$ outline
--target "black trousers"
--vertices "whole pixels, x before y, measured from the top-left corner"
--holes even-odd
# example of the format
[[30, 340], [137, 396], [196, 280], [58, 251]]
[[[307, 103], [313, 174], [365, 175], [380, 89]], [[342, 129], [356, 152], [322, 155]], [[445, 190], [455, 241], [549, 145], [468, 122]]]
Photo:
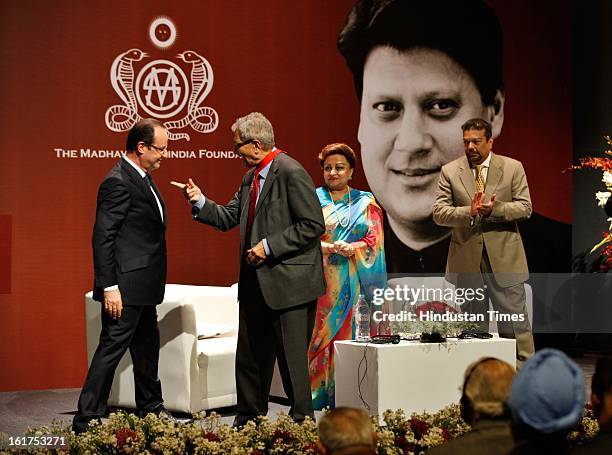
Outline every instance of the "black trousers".
[[113, 319], [101, 308], [102, 328], [98, 347], [92, 359], [87, 376], [79, 398], [77, 413], [73, 420], [73, 428], [76, 432], [85, 430], [90, 420], [103, 417], [106, 413], [107, 403], [116, 367], [129, 347], [134, 369], [135, 399], [138, 410], [142, 412], [156, 412], [163, 408], [161, 384], [158, 378], [158, 367], [160, 339], [157, 321], [156, 305], [145, 306], [124, 306], [120, 319]]
[[241, 299], [239, 307], [239, 328], [236, 361], [237, 413], [234, 424], [243, 425], [249, 420], [268, 413], [268, 402], [275, 360], [278, 360], [283, 386], [291, 405], [289, 413], [295, 421], [303, 421], [306, 416], [314, 417], [309, 377], [307, 352], [313, 330], [316, 311], [316, 300], [284, 310], [273, 310], [266, 304], [255, 272], [251, 270], [241, 272]]

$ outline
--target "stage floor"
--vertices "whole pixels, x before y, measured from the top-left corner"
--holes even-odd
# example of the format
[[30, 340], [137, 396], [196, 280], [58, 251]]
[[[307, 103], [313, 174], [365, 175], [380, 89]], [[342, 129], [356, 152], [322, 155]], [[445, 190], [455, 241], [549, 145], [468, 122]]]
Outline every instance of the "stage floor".
[[[51, 390], [6, 392], [0, 393], [0, 432], [5, 433], [9, 436], [22, 436], [28, 427], [37, 427], [48, 425], [54, 420], [59, 420], [70, 423], [75, 413], [80, 389], [53, 389]], [[269, 402], [268, 418], [275, 420], [279, 412], [288, 413], [290, 407], [276, 402]], [[223, 422], [232, 425], [235, 414], [234, 407], [228, 407], [213, 410], [221, 415]], [[172, 413], [176, 418], [180, 419], [192, 417], [188, 414]], [[315, 411], [316, 419], [321, 415], [321, 411]]]
[[[27, 427], [37, 427], [48, 425], [54, 420], [71, 421], [76, 409], [80, 389], [54, 389], [52, 390], [6, 392], [0, 393], [0, 431], [10, 436], [22, 436]], [[585, 376], [587, 395], [590, 400], [590, 386], [596, 358], [593, 354], [573, 359], [581, 366]], [[289, 412], [289, 407], [275, 402], [270, 402], [268, 416], [274, 420], [279, 412]], [[232, 424], [235, 415], [232, 407], [214, 410], [221, 415], [224, 423]], [[175, 414], [178, 418], [190, 416]], [[316, 411], [316, 417], [320, 416], [322, 412]]]

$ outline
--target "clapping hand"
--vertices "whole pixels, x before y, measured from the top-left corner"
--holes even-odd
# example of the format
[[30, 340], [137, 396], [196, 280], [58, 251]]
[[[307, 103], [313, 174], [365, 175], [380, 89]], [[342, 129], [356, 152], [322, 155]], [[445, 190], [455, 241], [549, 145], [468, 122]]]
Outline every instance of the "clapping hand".
[[335, 252], [342, 255], [343, 256], [348, 257], [354, 255], [355, 251], [355, 248], [350, 244], [342, 240], [337, 240], [334, 244]]
[[191, 178], [189, 178], [187, 183], [185, 184], [174, 181], [169, 182], [173, 185], [182, 190], [185, 197], [191, 204], [195, 204], [200, 200], [202, 193], [198, 186], [197, 187]]
[[471, 203], [470, 212], [470, 216], [473, 217], [479, 214], [485, 218], [491, 214], [494, 203], [496, 197], [496, 193], [492, 194], [490, 201], [487, 203], [484, 202], [485, 198], [484, 192], [476, 192], [473, 197]]
[[321, 244], [321, 248], [323, 253], [326, 254], [331, 254], [336, 253], [336, 249], [334, 244], [322, 241]]
[[471, 202], [470, 212], [470, 216], [473, 217], [477, 215], [478, 213], [478, 207], [482, 204], [484, 197], [484, 193], [482, 192], [475, 192]]
[[479, 214], [484, 218], [488, 217], [491, 214], [493, 206], [495, 201], [496, 196], [495, 192], [491, 197], [489, 203], [484, 203], [484, 195], [481, 204], [479, 205], [477, 209]]

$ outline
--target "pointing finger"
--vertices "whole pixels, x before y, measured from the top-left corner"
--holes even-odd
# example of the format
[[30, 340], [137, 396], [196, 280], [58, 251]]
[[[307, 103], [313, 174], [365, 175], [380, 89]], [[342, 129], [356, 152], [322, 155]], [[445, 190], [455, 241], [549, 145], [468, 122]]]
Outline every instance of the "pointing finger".
[[171, 181], [170, 184], [178, 188], [183, 189], [187, 186], [185, 184], [174, 181]]

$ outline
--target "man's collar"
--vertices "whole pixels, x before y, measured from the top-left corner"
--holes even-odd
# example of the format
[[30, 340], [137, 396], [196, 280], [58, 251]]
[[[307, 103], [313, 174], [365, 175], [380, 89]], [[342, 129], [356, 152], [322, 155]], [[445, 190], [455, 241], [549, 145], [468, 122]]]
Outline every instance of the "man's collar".
[[137, 171], [141, 176], [143, 179], [146, 175], [146, 172], [143, 170], [126, 155], [128, 154], [123, 154], [122, 157], [126, 161], [135, 169], [137, 170]]
[[482, 163], [480, 164], [484, 167], [487, 167], [487, 169], [490, 165], [490, 163], [493, 152], [491, 151], [485, 161]]
[[259, 174], [260, 178], [266, 179], [267, 177], [267, 175], [273, 162], [274, 161], [272, 161], [261, 170]]
[[[260, 171], [259, 176], [261, 178], [266, 179], [268, 173], [273, 162], [272, 160], [270, 163], [269, 163]], [[277, 147], [273, 147], [271, 151], [268, 153], [271, 153], [275, 151]]]
[[[491, 151], [486, 159], [479, 165], [483, 167], [483, 168], [487, 168], [490, 167], [491, 158], [493, 154], [493, 152]], [[469, 162], [469, 158], [468, 160], [468, 164], [471, 168], [475, 169], [477, 165], [473, 165]]]

